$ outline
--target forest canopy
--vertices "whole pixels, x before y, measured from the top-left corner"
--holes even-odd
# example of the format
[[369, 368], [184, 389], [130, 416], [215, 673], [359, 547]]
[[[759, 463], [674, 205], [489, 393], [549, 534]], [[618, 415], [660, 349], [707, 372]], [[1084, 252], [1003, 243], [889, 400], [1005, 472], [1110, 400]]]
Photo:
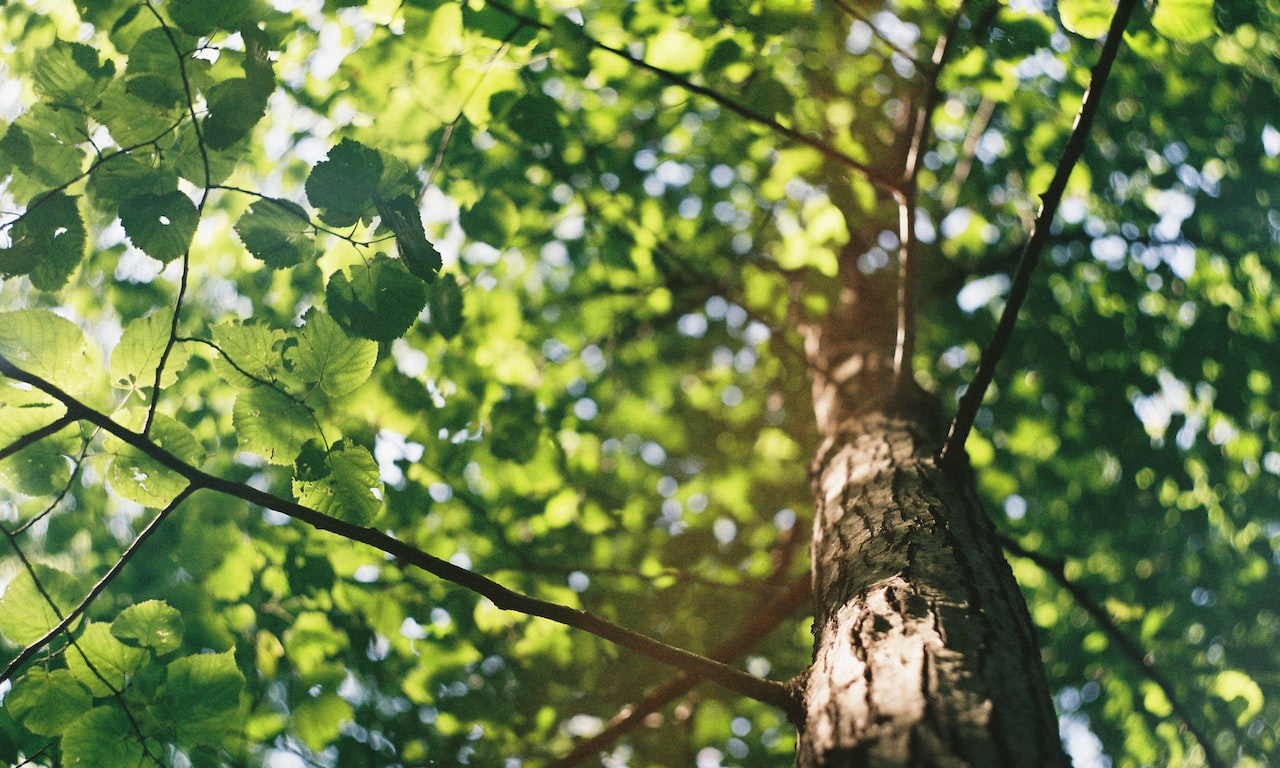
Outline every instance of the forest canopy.
[[812, 330], [839, 317], [854, 285], [884, 287], [884, 306], [849, 320], [851, 345], [887, 339], [896, 384], [936, 395], [943, 422], [966, 413], [952, 457], [973, 479], [1028, 606], [1064, 747], [1077, 766], [1271, 766], [1280, 754], [1280, 352], [1280, 84], [1280, 3], [1197, 0], [887, 0], [230, 0], [13, 0], [0, 4], [0, 653], [0, 761], [31, 766], [792, 766], [800, 742], [787, 688], [813, 661], [814, 458], [822, 442]]

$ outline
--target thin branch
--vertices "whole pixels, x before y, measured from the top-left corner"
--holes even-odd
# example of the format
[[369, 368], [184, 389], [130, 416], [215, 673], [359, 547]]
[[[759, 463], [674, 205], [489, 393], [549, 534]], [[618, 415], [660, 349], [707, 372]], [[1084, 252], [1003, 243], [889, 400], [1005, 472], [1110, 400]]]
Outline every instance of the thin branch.
[[920, 104], [914, 117], [912, 135], [904, 165], [903, 177], [894, 196], [899, 212], [899, 268], [897, 306], [898, 310], [894, 362], [894, 389], [900, 393], [913, 383], [913, 359], [916, 337], [916, 287], [918, 283], [917, 238], [915, 223], [918, 177], [925, 146], [932, 131], [932, 117], [941, 97], [940, 78], [956, 39], [959, 25], [966, 9], [963, 2], [950, 20], [947, 28], [936, 42], [931, 59], [931, 67]]
[[[682, 672], [647, 691], [639, 701], [621, 711], [611, 719], [600, 733], [578, 744], [566, 755], [548, 764], [545, 768], [571, 768], [595, 757], [627, 733], [638, 727], [648, 715], [659, 711], [672, 701], [688, 692], [702, 680], [695, 676]], [[744, 624], [739, 632], [715, 648], [708, 656], [719, 661], [729, 661], [743, 654], [770, 633], [810, 597], [810, 576], [806, 574], [793, 580], [784, 592], [749, 614], [749, 621]]]
[[206, 473], [82, 402], [45, 379], [19, 368], [0, 354], [0, 374], [29, 384], [62, 401], [71, 417], [90, 422], [190, 481], [193, 490], [209, 489], [285, 515], [323, 531], [369, 545], [401, 561], [483, 596], [500, 608], [540, 617], [582, 630], [676, 668], [721, 684], [735, 693], [793, 712], [795, 704], [788, 684], [761, 679], [717, 661], [668, 644], [613, 623], [588, 612], [515, 592], [491, 579], [431, 555], [378, 530], [342, 521], [290, 500]]
[[25, 647], [0, 673], [0, 682], [10, 680], [19, 668], [50, 644], [60, 633], [64, 631], [87, 610], [90, 605], [120, 573], [126, 565], [169, 515], [198, 488], [193, 485], [188, 485], [146, 525], [103, 576], [99, 579], [75, 608], [62, 617], [58, 624], [50, 629], [41, 637]]
[[1066, 576], [1064, 561], [1026, 549], [1021, 543], [1010, 537], [1001, 535], [1000, 539], [1001, 545], [1012, 554], [1030, 560], [1047, 573], [1091, 616], [1100, 628], [1130, 662], [1139, 667], [1146, 676], [1160, 688], [1170, 703], [1174, 713], [1204, 749], [1206, 762], [1213, 768], [1227, 768], [1227, 764], [1214, 755], [1211, 741], [1205, 731], [1196, 724], [1185, 706], [1180, 700], [1170, 681], [1158, 670], [1139, 646], [1119, 629], [1111, 615], [1086, 592], [1084, 588]]
[[1090, 85], [1083, 97], [1081, 107], [1054, 176], [1046, 192], [1031, 235], [1020, 258], [1005, 307], [992, 339], [983, 353], [977, 371], [961, 398], [946, 441], [939, 455], [939, 465], [954, 466], [964, 461], [964, 445], [985, 393], [994, 375], [995, 368], [1008, 345], [1021, 307], [1028, 293], [1031, 276], [1050, 233], [1052, 223], [1072, 171], [1082, 155], [1086, 144], [1088, 132], [1099, 107], [1108, 76], [1123, 39], [1123, 32], [1138, 0], [1120, 0], [1098, 60], [1093, 69]]
[[0, 450], [0, 461], [45, 438], [58, 432], [77, 420], [64, 413], [63, 416], [44, 426], [24, 435]]
[[[768, 129], [789, 140], [816, 150], [826, 158], [856, 172], [876, 187], [891, 193], [895, 190], [895, 183], [885, 178], [873, 167], [856, 159], [819, 139], [783, 125], [774, 118], [756, 111], [729, 98], [715, 89], [695, 83], [685, 77], [652, 64], [639, 57], [633, 55], [624, 49], [611, 46], [591, 37], [582, 30], [581, 39], [593, 48], [610, 53], [690, 93], [707, 98], [716, 104], [739, 116]], [[497, 0], [485, 0], [487, 5], [530, 27], [551, 32], [552, 26], [536, 18], [528, 16]]]

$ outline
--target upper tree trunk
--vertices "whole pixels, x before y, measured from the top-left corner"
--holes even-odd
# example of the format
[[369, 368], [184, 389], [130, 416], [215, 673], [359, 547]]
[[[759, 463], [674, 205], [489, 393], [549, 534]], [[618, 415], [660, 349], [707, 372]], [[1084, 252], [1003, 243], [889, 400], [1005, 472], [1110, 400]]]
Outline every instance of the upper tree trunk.
[[1066, 766], [1035, 636], [1023, 600], [974, 491], [969, 469], [945, 472], [933, 461], [945, 428], [932, 401], [917, 391], [894, 396], [891, 377], [893, 303], [888, 291], [863, 279], [860, 291], [847, 290], [838, 309], [821, 329], [810, 330], [807, 349], [814, 373], [815, 413], [824, 439], [812, 466], [816, 508], [812, 545], [815, 651], [803, 694], [804, 712], [797, 766]]

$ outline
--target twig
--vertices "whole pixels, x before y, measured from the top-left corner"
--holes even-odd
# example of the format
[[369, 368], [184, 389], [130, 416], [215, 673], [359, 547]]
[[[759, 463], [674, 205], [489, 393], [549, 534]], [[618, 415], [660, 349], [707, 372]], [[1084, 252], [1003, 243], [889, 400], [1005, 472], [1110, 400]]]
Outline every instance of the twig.
[[1030, 560], [1047, 573], [1091, 616], [1101, 629], [1119, 649], [1121, 654], [1141, 669], [1143, 673], [1160, 688], [1170, 703], [1174, 713], [1204, 749], [1206, 762], [1213, 768], [1227, 768], [1227, 764], [1214, 755], [1211, 741], [1203, 730], [1197, 726], [1168, 679], [1149, 661], [1145, 652], [1133, 641], [1119, 629], [1111, 615], [1080, 586], [1066, 576], [1064, 561], [1028, 550], [1012, 537], [1000, 535], [1001, 546], [1014, 555]]
[[946, 441], [939, 455], [939, 464], [947, 468], [963, 462], [964, 445], [985, 393], [994, 375], [995, 368], [1007, 347], [1017, 320], [1018, 313], [1028, 293], [1031, 276], [1050, 233], [1051, 226], [1072, 171], [1082, 155], [1093, 119], [1099, 107], [1107, 79], [1123, 39], [1123, 33], [1137, 0], [1120, 0], [1098, 60], [1094, 67], [1089, 87], [1083, 97], [1081, 107], [1054, 176], [1046, 192], [1031, 235], [1022, 253], [1002, 315], [990, 342], [982, 355], [977, 371], [961, 398]]
[[65, 413], [63, 416], [44, 426], [24, 435], [0, 450], [0, 461], [45, 438], [58, 432], [76, 420]]
[[[652, 64], [620, 48], [611, 46], [589, 36], [583, 31], [580, 36], [591, 47], [613, 54], [688, 92], [708, 99], [738, 116], [762, 126], [794, 142], [814, 149], [828, 159], [853, 170], [875, 186], [887, 192], [894, 192], [896, 185], [871, 166], [862, 162], [819, 139], [785, 126], [772, 117], [758, 112], [729, 98], [715, 89], [697, 84], [685, 77]], [[528, 16], [497, 0], [486, 0], [486, 5], [495, 9], [528, 26], [549, 32], [553, 27], [536, 18]]]
[[359, 526], [331, 517], [296, 502], [204, 472], [82, 402], [45, 379], [19, 368], [0, 354], [0, 374], [30, 384], [64, 403], [69, 416], [95, 425], [190, 481], [193, 490], [209, 489], [285, 515], [323, 531], [369, 545], [397, 559], [489, 599], [497, 607], [547, 619], [582, 630], [676, 668], [720, 684], [738, 694], [784, 709], [789, 713], [795, 710], [790, 687], [784, 683], [761, 679], [717, 661], [665, 643], [616, 624], [594, 614], [513, 591], [491, 579], [431, 555], [378, 530]]

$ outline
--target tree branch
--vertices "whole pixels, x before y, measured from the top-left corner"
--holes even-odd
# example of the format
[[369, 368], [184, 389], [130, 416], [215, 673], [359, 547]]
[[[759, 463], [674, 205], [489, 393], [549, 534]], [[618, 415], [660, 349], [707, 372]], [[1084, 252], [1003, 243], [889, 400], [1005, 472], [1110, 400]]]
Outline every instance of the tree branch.
[[1004, 310], [991, 340], [982, 355], [977, 371], [961, 398], [946, 441], [939, 455], [939, 465], [952, 468], [964, 460], [964, 444], [998, 363], [1009, 343], [1019, 311], [1028, 293], [1031, 276], [1050, 233], [1051, 226], [1072, 171], [1082, 155], [1093, 119], [1099, 107], [1107, 79], [1123, 39], [1123, 32], [1138, 0], [1120, 0], [1098, 60], [1093, 69], [1090, 85], [1085, 94], [1071, 134], [1048, 189], [1042, 197], [1042, 205], [1019, 262]]
[[68, 414], [65, 414], [54, 421], [20, 437], [0, 450], [0, 461], [45, 438], [58, 432], [77, 420]]
[[1090, 615], [1106, 635], [1119, 649], [1121, 654], [1142, 670], [1145, 675], [1160, 688], [1170, 703], [1173, 711], [1205, 751], [1206, 761], [1212, 768], [1227, 768], [1227, 764], [1215, 756], [1212, 750], [1212, 742], [1201, 728], [1197, 726], [1168, 679], [1148, 660], [1147, 655], [1139, 646], [1120, 630], [1109, 613], [1080, 586], [1066, 576], [1064, 560], [1049, 557], [1027, 549], [1018, 541], [1002, 534], [1000, 538], [1001, 545], [1012, 554], [1030, 560], [1047, 573]]
[[[855, 171], [873, 185], [887, 192], [893, 193], [896, 187], [892, 181], [885, 178], [871, 166], [858, 160], [823, 141], [783, 125], [772, 117], [758, 112], [709, 87], [697, 84], [685, 77], [652, 64], [620, 48], [613, 47], [589, 36], [583, 31], [580, 36], [591, 47], [610, 53], [690, 93], [707, 98], [718, 105], [739, 116], [764, 127], [789, 140], [816, 150], [828, 159]], [[545, 31], [552, 31], [552, 26], [536, 18], [528, 16], [497, 0], [485, 0], [486, 4], [528, 26]]]
[[82, 402], [41, 377], [21, 369], [0, 354], [0, 374], [34, 386], [62, 402], [72, 418], [90, 422], [190, 481], [193, 490], [208, 489], [275, 511], [318, 529], [369, 545], [401, 561], [481, 595], [500, 608], [536, 616], [582, 630], [683, 671], [718, 683], [736, 693], [786, 710], [789, 714], [795, 709], [790, 687], [785, 683], [761, 679], [717, 661], [668, 644], [613, 623], [588, 612], [515, 592], [491, 579], [431, 555], [378, 530], [342, 521], [290, 500], [204, 472]]

